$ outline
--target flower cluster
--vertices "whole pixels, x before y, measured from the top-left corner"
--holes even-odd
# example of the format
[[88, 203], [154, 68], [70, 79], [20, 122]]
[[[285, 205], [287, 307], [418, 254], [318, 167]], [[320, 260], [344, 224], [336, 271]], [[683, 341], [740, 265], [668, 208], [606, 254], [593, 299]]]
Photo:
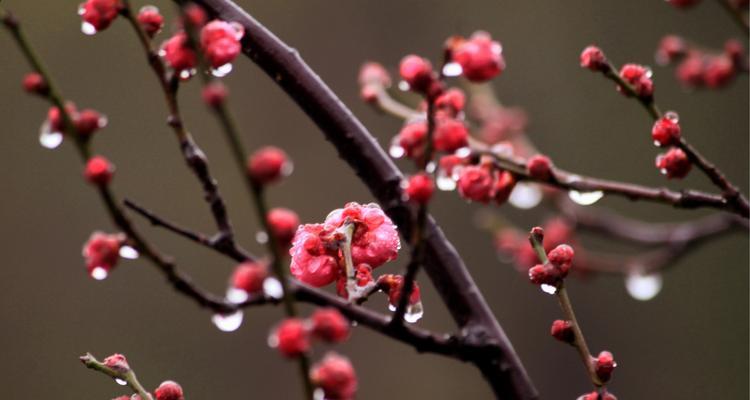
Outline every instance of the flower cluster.
[[[294, 236], [290, 253], [292, 257], [290, 268], [292, 275], [301, 281], [317, 287], [325, 286], [341, 278], [345, 279], [352, 278], [356, 270], [368, 271], [396, 258], [400, 245], [397, 229], [390, 218], [375, 204], [362, 205], [357, 203], [348, 203], [344, 208], [335, 210], [328, 215], [324, 223], [301, 225]], [[350, 250], [352, 266], [346, 266], [345, 252]], [[356, 286], [364, 287], [372, 283], [371, 280], [361, 285]], [[347, 274], [348, 267], [353, 269]], [[367, 272], [357, 275], [366, 276]], [[349, 249], [343, 248], [349, 245]]]
[[[205, 14], [201, 14], [202, 11], [194, 11], [189, 14], [186, 9], [186, 17], [189, 22], [189, 28], [200, 28], [200, 48], [209, 66], [215, 70], [214, 75], [222, 76], [231, 70], [231, 62], [238, 56], [241, 51], [240, 41], [244, 35], [244, 29], [241, 25], [220, 20], [215, 20], [205, 23]], [[191, 77], [192, 70], [196, 68], [198, 58], [193, 45], [188, 34], [185, 30], [180, 30], [162, 44], [160, 53], [164, 58], [167, 64], [183, 78]]]
[[[147, 394], [155, 400], [184, 400], [184, 393], [182, 387], [176, 382], [168, 380], [163, 382], [154, 390], [153, 395]], [[105, 358], [100, 365], [108, 369], [117, 376], [124, 376], [132, 371], [125, 356], [121, 354], [114, 354]], [[135, 394], [131, 396], [122, 395], [112, 400], [146, 400]]]
[[105, 29], [109, 27], [113, 21], [119, 14], [122, 8], [121, 0], [88, 0], [79, 6], [78, 12], [82, 19], [84, 24], [84, 32], [92, 34]]
[[656, 61], [661, 65], [675, 65], [675, 77], [687, 88], [701, 88], [716, 89], [725, 87], [730, 84], [739, 73], [748, 71], [748, 58], [745, 50], [741, 42], [735, 39], [727, 40], [721, 50], [707, 50], [700, 46], [693, 45], [686, 40], [676, 35], [667, 35], [660, 40], [656, 53]]
[[657, 156], [655, 163], [660, 172], [670, 179], [675, 178], [679, 179], [683, 178], [690, 172], [692, 164], [686, 153], [679, 147], [681, 140], [681, 128], [679, 124], [679, 118], [676, 113], [671, 111], [666, 113], [655, 122], [652, 128], [652, 136], [655, 145], [663, 147], [671, 147], [668, 151]]
[[[495, 236], [495, 247], [501, 257], [512, 262], [519, 272], [528, 275], [529, 269], [541, 261], [532, 247], [528, 245], [527, 237], [521, 232], [513, 228], [505, 228], [498, 231]], [[582, 248], [574, 234], [574, 228], [565, 220], [561, 218], [551, 218], [543, 224], [544, 235], [543, 246], [546, 254], [550, 252], [555, 248], [566, 243], [578, 250], [575, 262], [570, 269], [578, 273], [585, 272], [586, 266]]]
[[350, 332], [350, 323], [338, 310], [331, 308], [319, 308], [308, 319], [288, 318], [282, 321], [273, 331], [270, 336], [269, 343], [274, 347], [284, 356], [288, 358], [298, 357], [308, 352], [311, 346], [311, 339], [316, 339], [331, 343], [339, 343], [348, 339]]

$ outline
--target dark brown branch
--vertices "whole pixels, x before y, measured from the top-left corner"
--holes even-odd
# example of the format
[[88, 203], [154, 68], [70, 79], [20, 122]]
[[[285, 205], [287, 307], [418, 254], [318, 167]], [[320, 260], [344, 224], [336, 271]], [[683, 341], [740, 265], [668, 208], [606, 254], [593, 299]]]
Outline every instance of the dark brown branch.
[[742, 31], [745, 37], [750, 36], [750, 25], [747, 20], [743, 15], [742, 11], [738, 7], [734, 6], [730, 0], [717, 0], [720, 5], [727, 11], [738, 26]]
[[[750, 217], [750, 205], [748, 201], [734, 184], [727, 179], [720, 169], [703, 156], [682, 137], [676, 146], [684, 151], [692, 163], [696, 164], [712, 182], [715, 185], [723, 191], [722, 197], [726, 203], [726, 208], [731, 211], [739, 214], [746, 218]], [[640, 96], [629, 83], [622, 78], [612, 64], [608, 62], [606, 68], [602, 71], [604, 76], [614, 82], [630, 97], [637, 99], [649, 114], [653, 120], [657, 120], [663, 116], [661, 111], [654, 101], [653, 96]]]
[[652, 246], [659, 246], [682, 240], [697, 237], [710, 237], [737, 231], [747, 232], [749, 228], [748, 221], [737, 216], [726, 214], [716, 214], [686, 222], [674, 223], [651, 223], [629, 218], [608, 210], [600, 208], [584, 208], [576, 205], [569, 201], [562, 200], [558, 202], [560, 211], [579, 228], [606, 234], [610, 236], [637, 244]]
[[[409, 237], [413, 227], [411, 211], [401, 198], [400, 184], [402, 175], [371, 135], [317, 75], [304, 62], [297, 51], [289, 47], [234, 3], [226, 0], [202, 0], [198, 2], [222, 19], [241, 23], [247, 32], [243, 40], [244, 52], [287, 92], [318, 126], [337, 149], [340, 155], [354, 170], [400, 228], [404, 237]], [[539, 397], [510, 342], [489, 308], [458, 254], [431, 217], [428, 216], [425, 269], [457, 324], [476, 342], [496, 345], [500, 351], [498, 358], [473, 360], [490, 384], [498, 398], [533, 399]]]

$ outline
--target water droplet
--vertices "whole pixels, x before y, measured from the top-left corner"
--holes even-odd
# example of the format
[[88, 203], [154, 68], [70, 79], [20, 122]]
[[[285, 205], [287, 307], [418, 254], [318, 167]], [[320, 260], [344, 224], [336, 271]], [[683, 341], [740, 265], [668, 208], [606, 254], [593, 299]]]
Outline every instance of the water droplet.
[[653, 74], [653, 70], [649, 67], [646, 67], [645, 70], [645, 74], [646, 78], [652, 78]]
[[122, 245], [120, 248], [119, 253], [120, 257], [127, 259], [137, 259], [139, 256], [139, 252], [134, 248], [130, 246], [126, 245]]
[[90, 275], [93, 279], [101, 281], [102, 280], [106, 279], [108, 275], [108, 270], [102, 267], [95, 267], [95, 268], [91, 270]]
[[245, 31], [244, 26], [237, 22], [230, 22], [230, 24], [235, 31], [235, 38], [238, 40], [242, 39], [244, 35]]
[[503, 142], [493, 145], [490, 149], [491, 152], [499, 156], [504, 156], [509, 157], [513, 155], [513, 147], [510, 143], [506, 142]]
[[581, 192], [574, 190], [570, 190], [568, 194], [570, 199], [574, 202], [580, 205], [586, 206], [591, 205], [595, 203], [601, 199], [605, 194], [601, 191]]
[[661, 147], [660, 142], [658, 141], [654, 141], [653, 144], [657, 147]]
[[94, 25], [84, 21], [81, 25], [81, 31], [86, 35], [93, 35], [97, 33], [97, 31]]
[[455, 62], [450, 62], [446, 64], [445, 64], [442, 71], [443, 75], [447, 77], [454, 77], [459, 76], [463, 73], [462, 67], [459, 63]]
[[42, 132], [39, 137], [39, 141], [42, 147], [49, 149], [54, 149], [60, 146], [63, 141], [63, 134], [59, 132]]
[[325, 400], [325, 394], [324, 390], [320, 388], [316, 388], [314, 392], [313, 393], [313, 400]]
[[640, 272], [636, 272], [628, 275], [625, 280], [626, 288], [631, 297], [637, 300], [646, 301], [653, 299], [661, 291], [663, 284], [663, 278], [659, 273], [645, 274]]
[[399, 145], [395, 143], [394, 142], [389, 149], [389, 154], [392, 158], [397, 159], [402, 158], [405, 154], [405, 149]]
[[397, 307], [398, 306], [389, 303], [388, 306], [389, 311], [394, 312], [396, 311]]
[[248, 293], [244, 290], [233, 287], [229, 287], [226, 292], [225, 296], [226, 300], [232, 303], [237, 304], [245, 302], [249, 297]]
[[543, 193], [537, 185], [523, 182], [519, 182], [512, 192], [509, 199], [509, 203], [515, 207], [521, 209], [530, 209], [536, 207], [541, 202]]
[[436, 180], [436, 184], [439, 189], [445, 191], [452, 191], [456, 189], [457, 184], [455, 180], [451, 177], [446, 174], [441, 169], [438, 173]]
[[408, 83], [408, 82], [401, 80], [398, 84], [398, 89], [402, 91], [408, 91], [410, 90], [410, 86]]
[[416, 303], [408, 305], [406, 311], [404, 315], [404, 320], [409, 323], [415, 323], [423, 317], [424, 313], [422, 302], [421, 301]]
[[85, 5], [84, 3], [80, 3], [77, 10], [77, 14], [82, 16], [83, 15], [85, 14]]
[[669, 111], [664, 114], [664, 117], [674, 123], [678, 123], [679, 121], [679, 115], [675, 112], [673, 111]]
[[153, 12], [157, 13], [159, 12], [159, 8], [153, 5], [144, 5], [144, 6], [140, 8], [140, 12]]
[[192, 69], [188, 70], [181, 70], [179, 73], [179, 78], [183, 80], [186, 80], [191, 78], [196, 72], [196, 70], [195, 69]]
[[220, 330], [224, 332], [231, 332], [237, 330], [241, 325], [243, 321], [243, 312], [239, 310], [231, 314], [216, 314], [212, 316], [212, 321], [216, 327]]
[[211, 71], [212, 75], [219, 78], [223, 77], [227, 75], [232, 71], [233, 67], [231, 63], [227, 63], [217, 68], [212, 68]]
[[662, 175], [667, 175], [668, 172], [666, 168], [662, 168], [659, 170]]
[[270, 348], [274, 348], [278, 347], [279, 343], [278, 335], [277, 337], [275, 330], [268, 335], [267, 340], [267, 344]]
[[431, 174], [435, 172], [437, 165], [434, 161], [430, 161], [426, 166], [425, 168], [426, 172]]
[[264, 231], [260, 231], [256, 233], [256, 241], [260, 244], [265, 244], [267, 243], [269, 238], [267, 233]]
[[541, 284], [540, 287], [543, 292], [548, 294], [553, 295], [557, 292], [557, 287], [552, 285], [545, 284]]
[[263, 285], [263, 291], [265, 295], [275, 299], [281, 299], [284, 293], [283, 288], [280, 281], [273, 277], [269, 277], [264, 280]]
[[159, 49], [157, 54], [161, 57], [165, 57], [166, 55], [166, 50], [163, 48], [161, 48]]
[[471, 155], [471, 149], [468, 147], [463, 147], [456, 150], [454, 154], [459, 157], [463, 158], [467, 157]]
[[102, 114], [98, 120], [97, 123], [98, 128], [102, 129], [103, 128], [107, 126], [108, 122], [108, 118], [106, 115]]
[[115, 378], [115, 382], [119, 385], [123, 386], [127, 385], [127, 381], [123, 380], [124, 379]]
[[289, 161], [288, 161], [283, 164], [281, 171], [282, 176], [286, 177], [291, 175], [292, 174], [294, 170], [294, 166], [293, 162]]

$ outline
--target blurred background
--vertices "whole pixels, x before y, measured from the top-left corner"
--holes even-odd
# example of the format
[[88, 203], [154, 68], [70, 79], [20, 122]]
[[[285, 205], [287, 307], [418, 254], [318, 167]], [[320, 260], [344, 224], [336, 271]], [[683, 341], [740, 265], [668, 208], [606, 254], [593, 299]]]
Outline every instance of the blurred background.
[[[103, 282], [86, 276], [80, 248], [92, 231], [113, 229], [94, 191], [81, 178], [81, 166], [69, 142], [52, 152], [39, 146], [38, 131], [48, 106], [21, 92], [20, 81], [28, 66], [4, 31], [0, 36], [0, 149], [0, 179], [3, 183], [0, 234], [3, 256], [0, 271], [0, 382], [4, 398], [109, 399], [125, 392], [110, 380], [81, 366], [76, 357], [88, 351], [100, 357], [124, 352], [148, 389], [169, 378], [181, 383], [190, 399], [301, 398], [296, 367], [265, 346], [268, 331], [282, 316], [280, 307], [250, 309], [240, 330], [223, 334], [210, 321], [211, 315], [172, 290], [153, 266], [141, 261], [125, 261]], [[377, 60], [394, 69], [403, 54], [416, 53], [437, 60], [445, 37], [485, 29], [502, 42], [508, 68], [493, 84], [504, 104], [523, 106], [530, 116], [529, 136], [562, 167], [582, 173], [645, 184], [714, 190], [697, 170], [683, 181], [667, 182], [652, 165], [656, 152], [648, 135], [652, 124], [640, 106], [616, 93], [611, 83], [578, 67], [578, 54], [587, 44], [598, 43], [616, 64], [631, 61], [652, 65], [657, 42], [666, 33], [677, 33], [713, 49], [740, 32], [718, 3], [707, 1], [684, 13], [660, 1], [463, 1], [459, 2], [327, 0], [238, 1], [247, 10], [299, 52], [386, 147], [401, 122], [375, 112], [359, 101], [356, 75], [363, 60]], [[748, 236], [735, 233], [701, 247], [665, 272], [663, 291], [650, 302], [630, 298], [620, 277], [604, 277], [570, 283], [570, 294], [593, 351], [611, 349], [619, 364], [610, 389], [622, 399], [748, 398]], [[171, 132], [166, 128], [164, 103], [129, 26], [119, 19], [111, 28], [90, 38], [81, 34], [76, 0], [38, 1], [5, 0], [2, 4], [22, 18], [29, 36], [68, 98], [108, 114], [109, 126], [95, 140], [96, 152], [107, 156], [118, 166], [114, 190], [184, 225], [211, 233], [213, 224], [197, 183], [184, 165]], [[591, 389], [575, 352], [549, 338], [549, 323], [561, 315], [553, 298], [541, 294], [510, 266], [497, 260], [490, 235], [475, 226], [479, 205], [466, 203], [453, 193], [440, 193], [431, 210], [463, 257], [544, 398], [569, 400]], [[304, 114], [253, 63], [241, 58], [229, 78], [231, 102], [248, 147], [273, 144], [283, 147], [295, 161], [296, 173], [269, 192], [272, 204], [296, 209], [304, 222], [314, 222], [349, 201], [369, 202], [371, 196]], [[437, 356], [425, 355], [359, 327], [349, 342], [335, 349], [351, 357], [360, 377], [360, 399], [484, 399], [492, 396], [475, 368]], [[744, 75], [725, 90], [687, 93], [675, 79], [671, 69], [655, 67], [656, 97], [662, 108], [678, 110], [685, 135], [748, 193], [748, 79]], [[209, 157], [242, 244], [259, 254], [264, 250], [254, 240], [259, 225], [217, 126], [201, 103], [197, 82], [190, 82], [180, 94], [188, 126]], [[233, 263], [134, 218], [145, 234], [197, 281], [216, 292], [223, 291]], [[650, 221], [681, 221], [705, 215], [705, 211], [674, 210], [666, 206], [607, 197], [596, 205]], [[421, 278], [426, 314], [420, 326], [449, 332], [455, 327], [425, 276]], [[522, 212], [507, 206], [485, 210], [500, 214], [524, 228], [542, 223], [550, 214], [544, 207]], [[171, 20], [175, 6], [167, 0], [155, 2]], [[608, 245], [601, 238], [583, 237], [590, 249]], [[406, 255], [380, 271], [400, 272]], [[369, 304], [385, 312], [385, 300], [378, 299]], [[320, 358], [327, 348], [318, 345], [314, 358]]]

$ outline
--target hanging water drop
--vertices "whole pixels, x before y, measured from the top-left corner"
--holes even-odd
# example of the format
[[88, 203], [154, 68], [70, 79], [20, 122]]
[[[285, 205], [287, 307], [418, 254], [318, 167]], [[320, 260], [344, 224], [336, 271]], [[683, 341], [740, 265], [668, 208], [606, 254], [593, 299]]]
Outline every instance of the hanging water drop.
[[50, 149], [54, 149], [60, 146], [63, 141], [64, 137], [62, 132], [52, 132], [50, 122], [46, 119], [42, 124], [40, 128], [39, 139], [40, 144], [45, 148]]
[[212, 75], [219, 78], [223, 77], [227, 75], [232, 71], [233, 67], [231, 63], [227, 63], [217, 68], [212, 68], [211, 71]]
[[237, 304], [245, 302], [249, 297], [248, 293], [244, 290], [233, 287], [228, 287], [227, 291], [225, 296], [226, 300], [232, 303]]
[[641, 272], [635, 272], [628, 275], [625, 280], [626, 288], [631, 297], [637, 300], [646, 301], [653, 299], [661, 291], [663, 284], [663, 279], [660, 273], [645, 274]]
[[664, 117], [674, 123], [678, 123], [679, 121], [679, 114], [673, 111], [669, 111], [664, 114]]
[[101, 281], [102, 280], [106, 279], [108, 275], [108, 270], [102, 267], [95, 267], [95, 268], [91, 270], [90, 275], [93, 279]]
[[442, 170], [438, 172], [436, 180], [436, 184], [439, 189], [445, 191], [452, 191], [456, 189], [457, 185], [456, 181], [451, 177], [444, 173], [446, 172], [442, 171]]
[[275, 299], [280, 299], [284, 296], [283, 288], [280, 281], [273, 277], [269, 277], [264, 280], [263, 285], [263, 291], [265, 295]]
[[264, 231], [260, 231], [256, 233], [256, 241], [260, 244], [265, 244], [267, 243], [269, 238], [267, 233]]
[[392, 312], [395, 312], [397, 308], [396, 305], [390, 304], [389, 302], [388, 306], [388, 310]]
[[420, 301], [413, 304], [409, 304], [406, 309], [404, 316], [404, 320], [409, 323], [415, 323], [421, 319], [424, 315], [424, 311], [423, 306], [421, 301]]
[[274, 348], [278, 347], [279, 341], [278, 337], [276, 334], [276, 332], [272, 332], [267, 338], [267, 344], [270, 348]]
[[239, 310], [231, 314], [216, 314], [212, 316], [212, 321], [216, 327], [220, 330], [224, 332], [231, 332], [237, 330], [241, 325], [243, 321], [243, 312]]
[[443, 75], [447, 77], [453, 77], [460, 76], [463, 72], [462, 67], [459, 63], [455, 62], [449, 62], [444, 65], [442, 72]]
[[282, 176], [285, 177], [289, 176], [293, 173], [294, 169], [294, 165], [292, 161], [288, 160], [282, 165], [281, 172]]
[[645, 74], [644, 74], [646, 78], [652, 78], [653, 76], [653, 71], [649, 66], [645, 67]]
[[83, 4], [82, 2], [81, 5], [80, 3], [77, 10], [77, 14], [80, 16], [84, 15], [86, 11], [84, 2]]
[[137, 259], [139, 256], [139, 252], [134, 248], [128, 245], [122, 245], [119, 250], [119, 253], [120, 257], [127, 259]]
[[580, 205], [586, 206], [591, 205], [595, 203], [601, 199], [604, 195], [603, 191], [580, 192], [575, 190], [570, 190], [568, 194], [569, 198], [574, 202]]
[[84, 21], [81, 25], [81, 31], [86, 35], [93, 35], [97, 33], [97, 29], [93, 25], [89, 23]]
[[454, 155], [459, 156], [457, 157], [465, 158], [471, 155], [471, 149], [468, 147], [464, 147], [457, 149], [454, 153]]
[[552, 295], [556, 294], [557, 290], [557, 287], [552, 285], [545, 284], [541, 284], [540, 287], [543, 292], [548, 294]]
[[325, 392], [320, 388], [316, 388], [314, 392], [313, 393], [313, 400], [325, 400]]
[[430, 161], [425, 167], [425, 171], [430, 174], [434, 173], [437, 167], [437, 165], [434, 161]]
[[179, 73], [179, 75], [180, 79], [185, 80], [190, 79], [196, 72], [196, 70], [195, 69], [192, 69], [188, 70], [181, 70]]
[[536, 207], [541, 202], [543, 194], [538, 185], [523, 182], [519, 182], [512, 192], [508, 202], [515, 207], [521, 209], [530, 209]]
[[401, 146], [395, 142], [390, 146], [389, 150], [389, 154], [392, 158], [397, 159], [402, 158], [405, 154], [405, 149]]
[[124, 386], [128, 384], [127, 381], [119, 378], [115, 378], [115, 382], [119, 385]]
[[408, 82], [401, 80], [398, 84], [398, 89], [402, 91], [408, 91], [410, 90], [410, 86]]

